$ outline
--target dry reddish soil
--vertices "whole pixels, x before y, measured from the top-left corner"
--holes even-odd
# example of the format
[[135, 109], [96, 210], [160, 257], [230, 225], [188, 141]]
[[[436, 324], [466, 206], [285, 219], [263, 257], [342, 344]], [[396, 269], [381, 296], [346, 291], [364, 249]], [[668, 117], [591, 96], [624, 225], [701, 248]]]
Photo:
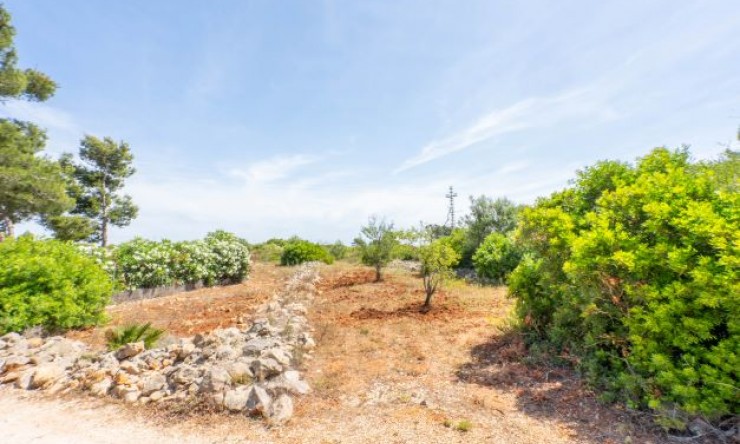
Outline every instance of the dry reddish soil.
[[[295, 415], [286, 425], [272, 428], [260, 421], [234, 415], [195, 413], [182, 406], [178, 411], [116, 405], [115, 415], [136, 428], [183, 438], [203, 437], [204, 442], [343, 443], [644, 443], [664, 443], [662, 435], [647, 427], [638, 426], [624, 411], [597, 403], [596, 398], [570, 370], [530, 362], [522, 340], [507, 327], [512, 305], [503, 288], [471, 286], [462, 282], [450, 282], [433, 300], [433, 309], [424, 315], [420, 311], [423, 294], [420, 279], [405, 270], [389, 270], [383, 282], [375, 283], [373, 270], [341, 263], [321, 268], [322, 280], [319, 293], [309, 313], [318, 347], [312, 357], [303, 360], [302, 369], [315, 392], [297, 399]], [[114, 324], [150, 321], [180, 336], [234, 323], [238, 316], [248, 315], [277, 288], [292, 270], [258, 263], [249, 282], [242, 285], [204, 290], [113, 307], [110, 311]], [[76, 397], [74, 411], [96, 409], [100, 401]], [[64, 416], [63, 409], [48, 402], [72, 402], [68, 399], [44, 399], [42, 408]], [[75, 332], [76, 337], [99, 343], [101, 331]], [[20, 400], [13, 394], [11, 401], [31, 411], [41, 400]], [[97, 426], [88, 417], [82, 428]], [[132, 442], [119, 439], [83, 442]], [[111, 418], [101, 417], [101, 428]], [[16, 428], [24, 426], [22, 420], [14, 422]], [[0, 391], [0, 399], [10, 396]]]
[[65, 336], [86, 342], [98, 348], [105, 348], [105, 330], [135, 323], [151, 323], [154, 327], [163, 329], [170, 335], [177, 337], [185, 337], [204, 332], [235, 325], [239, 318], [250, 319], [255, 309], [270, 298], [282, 286], [282, 280], [293, 272], [289, 268], [260, 263], [255, 263], [249, 280], [241, 284], [207, 288], [151, 299], [123, 303], [107, 307], [107, 311], [110, 321], [103, 327], [68, 332]]

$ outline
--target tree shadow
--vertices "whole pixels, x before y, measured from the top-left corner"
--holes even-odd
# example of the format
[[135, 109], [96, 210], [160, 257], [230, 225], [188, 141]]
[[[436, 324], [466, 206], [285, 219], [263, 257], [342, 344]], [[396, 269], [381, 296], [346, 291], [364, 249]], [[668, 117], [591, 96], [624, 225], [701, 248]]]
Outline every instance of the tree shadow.
[[530, 354], [520, 333], [515, 330], [492, 336], [487, 342], [474, 346], [470, 353], [470, 361], [460, 366], [456, 374], [459, 381], [516, 393], [516, 409], [532, 417], [544, 420], [554, 420], [564, 424], [574, 432], [579, 440], [590, 443], [668, 443], [666, 436], [643, 415], [628, 411], [616, 405], [607, 405], [598, 401], [596, 393], [590, 390], [574, 370], [565, 365], [557, 365], [551, 357]]
[[458, 307], [439, 304], [432, 307], [433, 308], [424, 307], [423, 302], [412, 302], [392, 310], [382, 310], [364, 306], [357, 310], [353, 311], [350, 315], [352, 318], [360, 320], [383, 320], [403, 318], [416, 318], [427, 321], [442, 320], [446, 320], [461, 316], [463, 310]]

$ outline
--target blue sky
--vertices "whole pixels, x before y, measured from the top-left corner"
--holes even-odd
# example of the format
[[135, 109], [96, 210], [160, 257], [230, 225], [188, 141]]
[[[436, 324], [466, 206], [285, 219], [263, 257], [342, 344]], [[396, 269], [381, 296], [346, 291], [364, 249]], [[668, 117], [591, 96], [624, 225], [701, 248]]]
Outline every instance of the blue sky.
[[56, 96], [44, 104], [10, 102], [0, 105], [0, 114], [33, 121], [49, 130], [49, 153], [76, 152], [83, 134], [112, 137], [130, 143], [138, 170], [126, 189], [140, 207], [140, 216], [130, 227], [112, 232], [113, 242], [136, 237], [189, 239], [223, 227], [253, 241], [296, 234], [318, 241], [351, 240], [370, 214], [384, 215], [401, 226], [446, 220], [446, 187], [454, 185], [459, 194], [458, 207], [466, 208], [468, 195], [506, 196], [523, 204], [565, 186], [577, 169], [604, 158], [632, 160], [655, 146], [690, 144], [696, 158], [713, 157], [723, 149], [719, 143], [732, 143], [740, 121], [740, 1], [723, 1], [280, 1], [162, 1], [6, 0], [16, 28], [21, 65], [45, 71], [61, 84]]

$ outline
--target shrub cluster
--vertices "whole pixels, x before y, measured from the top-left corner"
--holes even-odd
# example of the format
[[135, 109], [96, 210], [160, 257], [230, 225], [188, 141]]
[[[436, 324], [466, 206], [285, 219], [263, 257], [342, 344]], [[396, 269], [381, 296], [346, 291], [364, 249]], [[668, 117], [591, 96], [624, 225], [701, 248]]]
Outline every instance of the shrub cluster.
[[20, 331], [33, 326], [41, 326], [50, 331], [55, 331], [94, 325], [104, 320], [104, 309], [114, 289], [114, 285], [109, 276], [92, 258], [82, 253], [72, 244], [54, 240], [36, 240], [28, 235], [0, 242], [0, 334], [12, 331]]
[[[531, 340], [556, 347], [564, 355], [571, 355], [591, 381], [604, 389], [607, 398], [626, 400], [630, 408], [650, 408], [660, 413], [666, 426], [680, 426], [688, 415], [702, 415], [712, 420], [739, 410], [738, 384], [740, 367], [740, 198], [736, 184], [740, 166], [735, 152], [716, 163], [691, 163], [687, 150], [671, 151], [660, 147], [633, 165], [617, 162], [601, 162], [580, 172], [572, 187], [541, 200], [532, 208], [523, 210], [517, 237], [529, 252], [509, 278], [510, 291], [517, 299], [517, 312]], [[730, 168], [734, 174], [718, 174]]]
[[189, 284], [200, 282], [207, 286], [219, 284], [238, 283], [247, 277], [250, 269], [250, 255], [246, 242], [231, 234], [223, 231], [208, 234], [204, 240], [177, 242], [165, 240], [158, 242], [138, 238], [120, 245], [115, 249], [116, 277], [128, 288], [147, 288], [170, 285]]
[[494, 232], [486, 237], [484, 241], [476, 251], [472, 258], [473, 263], [477, 274], [479, 278], [490, 280], [499, 283], [504, 283], [509, 275], [517, 266], [521, 259], [521, 250], [513, 241], [510, 236]]
[[334, 258], [326, 249], [319, 245], [308, 241], [295, 239], [291, 241], [284, 246], [280, 261], [281, 265], [297, 265], [305, 262], [320, 261], [329, 264], [333, 263]]

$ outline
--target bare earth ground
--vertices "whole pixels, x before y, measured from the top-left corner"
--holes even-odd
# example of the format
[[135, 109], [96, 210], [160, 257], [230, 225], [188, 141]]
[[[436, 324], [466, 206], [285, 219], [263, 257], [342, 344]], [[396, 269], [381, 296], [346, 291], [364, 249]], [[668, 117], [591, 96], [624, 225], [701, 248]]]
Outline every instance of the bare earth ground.
[[[220, 414], [201, 414], [125, 406], [112, 400], [96, 400], [77, 395], [57, 398], [9, 389], [0, 389], [0, 442], [15, 443], [217, 443], [479, 443], [662, 443], [662, 436], [633, 425], [626, 414], [613, 407], [603, 407], [572, 373], [564, 369], [522, 364], [526, 352], [517, 335], [503, 333], [511, 306], [503, 288], [480, 288], [456, 282], [434, 297], [434, 310], [425, 315], [417, 311], [423, 298], [419, 279], [403, 270], [390, 270], [384, 283], [372, 283], [373, 272], [360, 267], [339, 264], [322, 268], [321, 291], [309, 313], [318, 345], [313, 358], [303, 363], [303, 370], [315, 392], [297, 400], [295, 416], [287, 425], [271, 429], [259, 420]], [[238, 316], [249, 315], [276, 290], [292, 270], [258, 263], [249, 282], [237, 286], [209, 289], [115, 306], [110, 309], [113, 324], [150, 321], [176, 335], [187, 335], [221, 326], [234, 325]], [[72, 334], [79, 339], [102, 345], [102, 328]], [[457, 430], [462, 420], [471, 424], [468, 431]]]

